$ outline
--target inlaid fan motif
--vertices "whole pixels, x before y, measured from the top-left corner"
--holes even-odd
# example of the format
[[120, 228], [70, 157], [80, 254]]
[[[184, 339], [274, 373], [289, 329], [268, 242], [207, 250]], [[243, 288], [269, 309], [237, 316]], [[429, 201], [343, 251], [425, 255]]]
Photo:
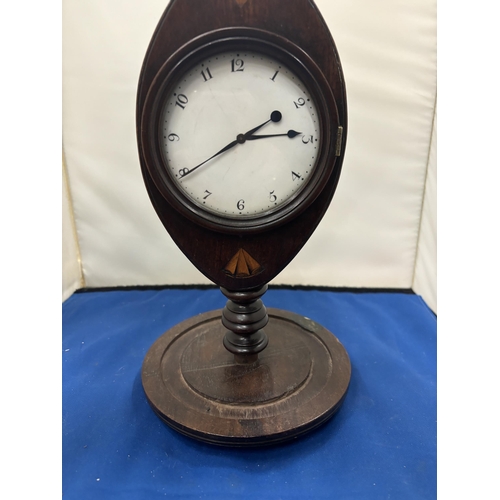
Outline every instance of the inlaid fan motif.
[[245, 277], [250, 276], [256, 274], [262, 270], [261, 265], [243, 249], [241, 247], [237, 253], [233, 256], [224, 269], [226, 273], [236, 277]]

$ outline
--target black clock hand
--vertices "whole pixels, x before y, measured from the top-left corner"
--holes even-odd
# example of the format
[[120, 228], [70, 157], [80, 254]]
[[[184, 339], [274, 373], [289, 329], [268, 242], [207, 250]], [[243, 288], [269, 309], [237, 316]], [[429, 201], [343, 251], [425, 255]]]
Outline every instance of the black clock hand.
[[302, 133], [294, 130], [290, 130], [286, 133], [282, 134], [261, 135], [252, 135], [246, 138], [246, 140], [254, 140], [266, 138], [279, 137], [286, 136], [291, 139]]
[[252, 129], [244, 134], [239, 134], [236, 140], [231, 142], [219, 151], [209, 158], [191, 169], [184, 168], [179, 171], [181, 178], [185, 177], [199, 168], [203, 165], [217, 156], [225, 152], [234, 147], [238, 144], [242, 144], [255, 132], [271, 121], [275, 122], [279, 122], [282, 117], [282, 113], [276, 110], [270, 114], [270, 119], [266, 121], [260, 125]]
[[185, 169], [187, 168], [182, 169], [179, 171], [182, 178], [186, 176], [199, 168], [203, 165], [217, 156], [223, 153], [236, 146], [239, 142], [240, 141], [236, 140], [230, 143], [223, 148], [215, 154], [206, 160], [191, 169]]
[[282, 113], [276, 110], [272, 112], [269, 120], [245, 133], [246, 134], [239, 134], [237, 138], [237, 139], [240, 138], [242, 144], [246, 140], [251, 136], [258, 130], [271, 121], [275, 122], [275, 123], [280, 121], [282, 117]]

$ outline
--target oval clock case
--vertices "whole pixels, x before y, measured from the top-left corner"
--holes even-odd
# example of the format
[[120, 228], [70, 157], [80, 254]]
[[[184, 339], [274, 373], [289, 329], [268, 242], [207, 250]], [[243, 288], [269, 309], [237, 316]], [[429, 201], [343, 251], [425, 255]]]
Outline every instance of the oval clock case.
[[[287, 0], [285, 9], [282, 0], [206, 0], [202, 2], [194, 0], [174, 0], [169, 5], [162, 17], [146, 54], [139, 82], [137, 102], [137, 124], [140, 160], [145, 184], [156, 212], [174, 241], [194, 265], [213, 282], [230, 290], [245, 290], [262, 286], [274, 278], [295, 256], [311, 235], [327, 209], [339, 179], [347, 135], [347, 117], [345, 87], [340, 62], [333, 41], [324, 21], [313, 2], [305, 0]], [[182, 58], [197, 48], [219, 41], [224, 38], [250, 40], [249, 46], [253, 48], [252, 39], [260, 43], [259, 49], [265, 51], [267, 47], [278, 46], [305, 65], [316, 87], [315, 93], [319, 98], [323, 123], [322, 160], [324, 175], [318, 180], [306, 203], [297, 200], [294, 208], [284, 217], [276, 217], [256, 225], [245, 223], [228, 227], [189, 215], [189, 210], [162, 189], [161, 181], [151, 175], [153, 159], [150, 152], [155, 150], [151, 142], [155, 137], [148, 126], [155, 116], [154, 100], [169, 73]], [[232, 272], [234, 260], [246, 260], [250, 267], [246, 273], [244, 261], [238, 272]]]
[[219, 287], [228, 300], [223, 310], [209, 312], [187, 320], [165, 332], [148, 351], [142, 366], [142, 384], [151, 407], [164, 422], [183, 434], [209, 443], [231, 446], [259, 446], [293, 439], [327, 421], [341, 406], [349, 385], [351, 370], [348, 354], [335, 336], [316, 322], [291, 312], [265, 308], [261, 300], [269, 282], [291, 261], [313, 232], [329, 206], [339, 179], [347, 135], [346, 93], [339, 57], [327, 27], [312, 0], [172, 0], [162, 17], [147, 50], [139, 82], [137, 101], [137, 132], [140, 161], [145, 185], [156, 212], [177, 245], [195, 266]]

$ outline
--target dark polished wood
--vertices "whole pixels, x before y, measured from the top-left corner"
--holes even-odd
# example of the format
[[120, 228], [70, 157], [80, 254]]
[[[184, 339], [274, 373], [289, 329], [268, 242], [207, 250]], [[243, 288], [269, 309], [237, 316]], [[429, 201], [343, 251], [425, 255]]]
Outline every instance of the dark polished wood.
[[160, 418], [171, 427], [188, 436], [214, 444], [229, 446], [256, 446], [274, 444], [296, 438], [324, 423], [338, 411], [347, 392], [351, 373], [349, 357], [341, 344], [333, 334], [313, 321], [296, 314], [271, 308], [268, 312], [270, 322], [266, 328], [269, 344], [255, 362], [239, 364], [221, 343], [225, 330], [220, 321], [221, 311], [214, 311], [191, 318], [168, 331], [155, 342], [145, 357], [142, 372], [143, 385], [150, 405]]
[[[327, 420], [340, 408], [348, 388], [351, 371], [348, 355], [336, 337], [316, 322], [290, 312], [266, 309], [260, 298], [273, 278], [285, 268], [307, 241], [326, 212], [338, 184], [347, 140], [347, 113], [345, 84], [338, 54], [329, 31], [313, 0], [172, 0], [163, 14], [147, 50], [139, 81], [137, 100], [137, 131], [139, 155], [144, 182], [154, 208], [163, 224], [179, 248], [202, 273], [219, 286], [228, 299], [225, 310], [207, 313], [178, 324], [158, 339], [148, 352], [144, 361], [142, 375], [144, 390], [153, 409], [168, 425], [188, 436], [219, 445], [254, 446], [286, 441], [313, 429]], [[285, 207], [254, 218], [229, 220], [208, 214], [191, 203], [169, 180], [158, 145], [159, 110], [174, 81], [190, 61], [199, 60], [219, 47], [243, 47], [270, 55], [295, 72], [303, 81], [316, 104], [321, 133], [319, 154], [309, 184]]]
[[[213, 282], [230, 290], [254, 289], [267, 284], [288, 265], [309, 238], [325, 213], [334, 194], [340, 175], [347, 136], [347, 114], [345, 84], [338, 54], [329, 31], [315, 4], [308, 0], [249, 0], [245, 2], [233, 0], [173, 0], [168, 6], [159, 23], [146, 54], [139, 81], [137, 100], [137, 127], [141, 165], [145, 184], [152, 203], [160, 219], [179, 248], [198, 269]], [[212, 227], [195, 222], [177, 209], [162, 194], [151, 177], [146, 164], [141, 124], [148, 119], [143, 116], [147, 95], [161, 69], [174, 54], [198, 37], [202, 38], [215, 30], [222, 30], [236, 27], [264, 30], [276, 37], [282, 37], [313, 61], [327, 83], [335, 104], [338, 124], [343, 130], [340, 147], [336, 148], [338, 128], [333, 126], [329, 131], [328, 169], [330, 174], [326, 183], [305, 210], [297, 210], [295, 218], [278, 227], [251, 234], [244, 231], [231, 233], [215, 232]], [[227, 273], [227, 265], [240, 250], [244, 251], [260, 264], [259, 272], [243, 275]]]
[[267, 347], [268, 339], [263, 329], [268, 324], [268, 316], [267, 311], [260, 297], [267, 291], [267, 285], [252, 291], [247, 291], [231, 292], [221, 287], [222, 293], [229, 299], [226, 304], [222, 312], [222, 325], [228, 329], [225, 335], [223, 343], [226, 349], [234, 355], [234, 359], [236, 363], [250, 363], [256, 361], [259, 353]]

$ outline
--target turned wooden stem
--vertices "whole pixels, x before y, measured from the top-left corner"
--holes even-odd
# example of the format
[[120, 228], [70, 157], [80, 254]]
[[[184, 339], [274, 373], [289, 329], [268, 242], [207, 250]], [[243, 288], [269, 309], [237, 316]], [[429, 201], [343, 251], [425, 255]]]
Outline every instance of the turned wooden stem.
[[246, 291], [233, 292], [221, 287], [222, 293], [229, 299], [226, 304], [222, 312], [222, 323], [228, 330], [223, 341], [225, 348], [230, 352], [234, 354], [235, 363], [252, 363], [258, 360], [258, 353], [265, 349], [268, 343], [268, 339], [263, 329], [268, 323], [268, 317], [266, 309], [260, 297], [267, 291], [267, 284], [259, 288]]

